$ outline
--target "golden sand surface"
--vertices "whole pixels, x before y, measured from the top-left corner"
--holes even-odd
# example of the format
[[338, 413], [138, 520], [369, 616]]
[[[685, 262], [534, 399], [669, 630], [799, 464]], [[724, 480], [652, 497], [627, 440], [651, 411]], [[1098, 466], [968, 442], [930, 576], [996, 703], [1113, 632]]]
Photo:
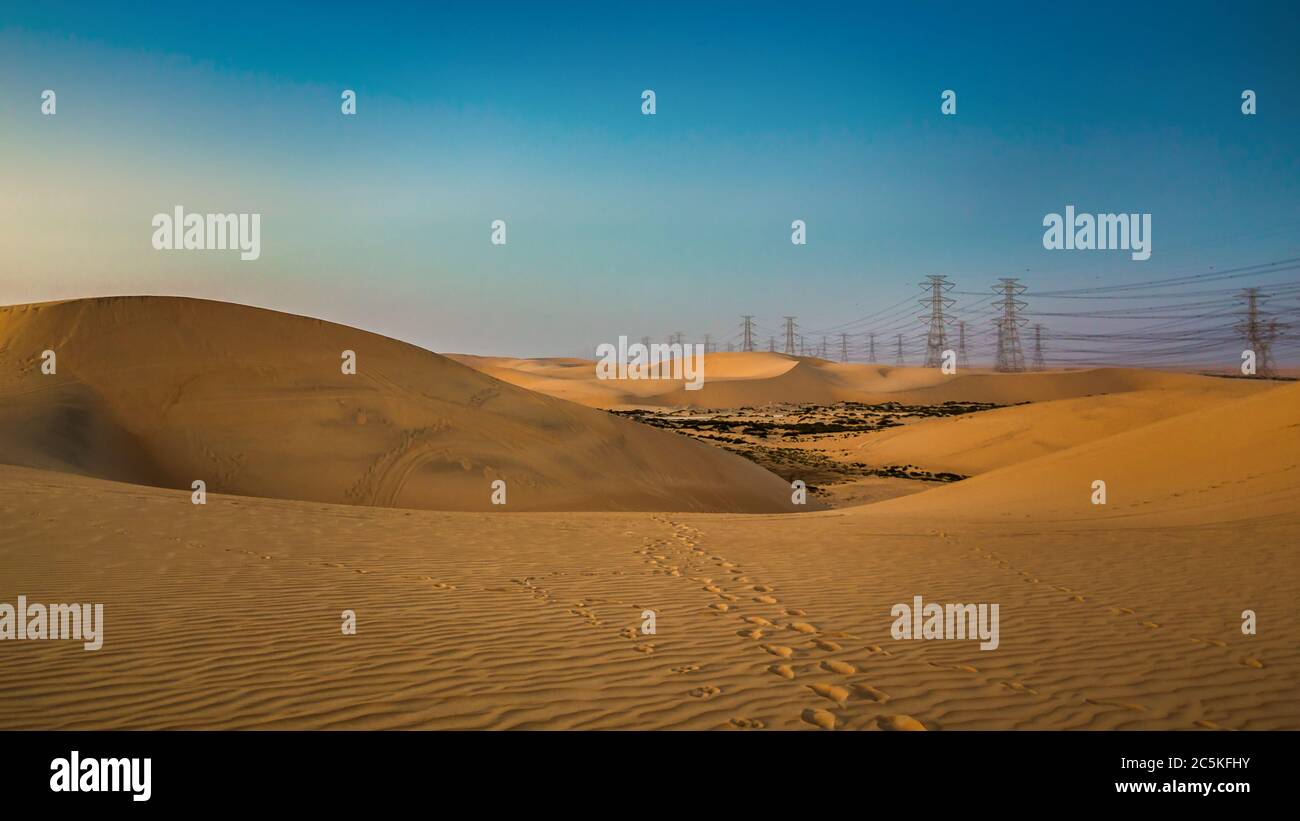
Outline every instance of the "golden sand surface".
[[[1015, 405], [835, 440], [834, 451], [972, 474], [970, 479], [847, 507], [789, 514], [789, 485], [739, 456], [562, 399], [609, 397], [583, 364], [518, 360], [466, 366], [401, 343], [314, 320], [195, 300], [135, 298], [0, 308], [0, 601], [103, 602], [104, 646], [93, 652], [72, 641], [0, 641], [0, 728], [145, 728], [1300, 729], [1300, 611], [1300, 385], [1121, 369], [950, 377], [868, 365], [847, 366], [766, 354], [713, 354], [701, 403], [783, 401], [838, 401], [887, 394], [914, 402], [963, 400]], [[1000, 642], [894, 640], [890, 608], [919, 596], [931, 602], [998, 603]], [[510, 481], [510, 503], [498, 509], [483, 503], [494, 475]], [[210, 477], [207, 504], [191, 504], [190, 478]], [[359, 352], [357, 376], [339, 375], [340, 350]], [[39, 373], [41, 350], [58, 350], [58, 375]], [[1240, 630], [1245, 609], [1258, 614], [1257, 636]], [[341, 611], [356, 612], [356, 635], [340, 631]], [[1106, 482], [1107, 504], [1092, 504], [1093, 481]], [[676, 400], [672, 387], [647, 404]]]

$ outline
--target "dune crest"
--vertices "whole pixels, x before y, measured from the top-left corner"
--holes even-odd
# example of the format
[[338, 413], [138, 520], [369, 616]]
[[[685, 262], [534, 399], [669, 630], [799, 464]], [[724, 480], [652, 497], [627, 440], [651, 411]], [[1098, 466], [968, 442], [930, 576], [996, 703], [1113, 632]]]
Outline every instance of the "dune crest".
[[1011, 374], [969, 369], [949, 376], [934, 368], [834, 362], [767, 352], [708, 353], [704, 361], [704, 384], [700, 390], [686, 390], [683, 380], [597, 380], [594, 361], [575, 359], [525, 359], [456, 355], [451, 358], [512, 384], [593, 407], [606, 408], [661, 407], [729, 408], [787, 403], [828, 404], [845, 401], [868, 403], [939, 404], [950, 401], [1010, 404], [1047, 401], [1146, 390], [1210, 391], [1244, 396], [1268, 387], [1245, 380], [1228, 380], [1196, 374], [1113, 367]]
[[[938, 512], [968, 520], [1085, 520], [1093, 524], [1145, 518], [1154, 515], [1172, 516], [1179, 525], [1292, 517], [1300, 501], [1300, 384], [1285, 384], [1248, 397], [1224, 401], [1003, 467], [955, 484], [936, 488], [916, 496], [888, 500], [860, 509], [873, 514], [908, 514], [932, 517]], [[1105, 482], [1106, 504], [1093, 504], [1093, 482]]]
[[[360, 505], [451, 510], [666, 510], [775, 512], [791, 510], [788, 484], [740, 457], [604, 413], [516, 387], [418, 347], [330, 322], [233, 304], [178, 297], [112, 297], [0, 308], [0, 462], [188, 491], [194, 479], [205, 480], [208, 492]], [[506, 506], [491, 505], [491, 481], [506, 480]], [[58, 355], [55, 375], [41, 373], [41, 354], [49, 349]], [[343, 351], [356, 352], [357, 373], [342, 374]]]

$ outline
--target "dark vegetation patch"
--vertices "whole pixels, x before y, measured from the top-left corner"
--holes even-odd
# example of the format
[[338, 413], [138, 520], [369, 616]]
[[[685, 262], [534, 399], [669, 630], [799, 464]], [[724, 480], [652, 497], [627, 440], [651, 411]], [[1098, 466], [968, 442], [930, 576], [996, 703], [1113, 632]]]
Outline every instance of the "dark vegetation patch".
[[747, 458], [789, 481], [801, 478], [811, 489], [851, 481], [859, 477], [876, 476], [934, 482], [953, 482], [967, 477], [949, 472], [933, 473], [911, 465], [876, 465], [832, 459], [821, 450], [787, 446], [792, 443], [819, 443], [878, 431], [904, 424], [907, 419], [954, 416], [1001, 407], [992, 403], [948, 401], [939, 405], [907, 405], [895, 402], [872, 404], [845, 401], [831, 405], [791, 404], [729, 409], [642, 409], [613, 412], [642, 423], [683, 434]]

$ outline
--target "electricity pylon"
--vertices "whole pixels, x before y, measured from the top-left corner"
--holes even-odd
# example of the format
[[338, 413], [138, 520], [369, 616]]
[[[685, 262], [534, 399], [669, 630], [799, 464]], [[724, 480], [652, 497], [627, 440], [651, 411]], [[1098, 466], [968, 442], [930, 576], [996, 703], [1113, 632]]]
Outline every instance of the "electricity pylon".
[[944, 275], [929, 275], [926, 282], [921, 284], [922, 289], [928, 290], [929, 294], [921, 300], [921, 305], [929, 307], [929, 315], [920, 317], [921, 321], [928, 321], [927, 344], [925, 367], [940, 367], [943, 359], [943, 351], [947, 349], [946, 336], [946, 328], [947, 320], [943, 312], [956, 303], [945, 294], [954, 287], [952, 283], [948, 283]]
[[785, 316], [785, 353], [791, 355], [795, 355], [795, 316]]
[[1016, 298], [1025, 292], [1026, 287], [1018, 282], [1018, 278], [1000, 278], [999, 285], [994, 286], [993, 291], [1002, 295], [1001, 305], [1002, 315], [995, 320], [998, 326], [998, 340], [995, 370], [1002, 372], [1021, 372], [1025, 370], [1023, 355], [1019, 335], [1019, 328], [1027, 322], [1017, 314], [1028, 304]]
[[1272, 355], [1272, 345], [1284, 328], [1274, 317], [1265, 321], [1266, 312], [1262, 308], [1262, 304], [1267, 298], [1257, 286], [1243, 289], [1242, 296], [1245, 302], [1246, 317], [1235, 326], [1235, 330], [1243, 336], [1248, 350], [1253, 351], [1255, 356], [1255, 377], [1271, 377], [1276, 375]]

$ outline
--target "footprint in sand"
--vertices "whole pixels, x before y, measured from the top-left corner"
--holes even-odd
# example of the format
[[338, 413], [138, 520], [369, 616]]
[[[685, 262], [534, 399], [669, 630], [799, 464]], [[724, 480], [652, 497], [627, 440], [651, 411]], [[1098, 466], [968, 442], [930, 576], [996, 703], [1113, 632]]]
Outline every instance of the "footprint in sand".
[[655, 650], [655, 645], [652, 643], [641, 643], [633, 646], [633, 650], [646, 654], [652, 654]]
[[816, 647], [822, 650], [830, 652], [834, 652], [842, 650], [842, 645], [836, 642], [823, 639], [818, 639], [813, 643]]
[[789, 608], [784, 611], [786, 616], [801, 617], [806, 616], [806, 612], [804, 610], [796, 608]]
[[857, 668], [845, 661], [833, 660], [826, 660], [821, 663], [821, 667], [827, 671], [843, 675], [851, 675], [857, 672]]
[[1242, 658], [1241, 663], [1246, 666], [1256, 669], [1263, 669], [1265, 665], [1259, 660], [1253, 657], [1249, 657]]
[[835, 716], [826, 710], [816, 709], [805, 709], [801, 716], [802, 720], [808, 723], [827, 730], [833, 730], [836, 724]]
[[876, 719], [876, 725], [880, 730], [891, 731], [927, 731], [925, 725], [914, 717], [903, 714], [888, 716], [881, 716]]
[[762, 644], [760, 648], [773, 655], [787, 659], [792, 657], [794, 653], [793, 648], [783, 646], [767, 644]]
[[709, 699], [721, 693], [720, 689], [711, 685], [705, 685], [688, 691], [688, 695], [696, 698]]
[[942, 669], [970, 673], [974, 674], [979, 672], [978, 669], [970, 665], [958, 664], [960, 665], [945, 665], [934, 662], [927, 662], [928, 666], [938, 669]]
[[1013, 691], [1033, 695], [1038, 695], [1038, 691], [1018, 681], [1003, 681], [999, 684], [1005, 688]]
[[670, 671], [676, 674], [684, 674], [697, 672], [701, 669], [699, 665], [685, 665], [673, 668]]
[[728, 722], [729, 726], [738, 729], [762, 729], [767, 726], [762, 720], [739, 717], [733, 717]]
[[771, 672], [786, 679], [793, 679], [795, 676], [793, 669], [790, 665], [781, 664], [779, 665], [772, 665], [767, 669]]
[[773, 604], [777, 603], [777, 599], [769, 595], [762, 595], [754, 597], [754, 601], [763, 604]]
[[764, 635], [762, 631], [758, 629], [742, 629], [736, 634], [744, 638], [756, 640], [760, 638]]
[[1204, 646], [1211, 646], [1221, 648], [1226, 647], [1226, 642], [1218, 640], [1209, 640], [1193, 637], [1190, 640]]
[[885, 703], [891, 698], [888, 694], [872, 686], [863, 684], [851, 684], [850, 686], [854, 697], [860, 700], [866, 700], [881, 704]]
[[1112, 707], [1137, 712], [1145, 712], [1146, 708], [1144, 706], [1132, 703], [1108, 700], [1085, 698], [1083, 702], [1096, 706], [1103, 706]]
[[818, 632], [817, 628], [814, 626], [805, 622], [793, 622], [787, 625], [788, 629], [801, 633], [810, 634]]
[[1144, 621], [1141, 625], [1150, 629], [1157, 629], [1161, 627], [1161, 625], [1152, 621]]
[[753, 585], [751, 589], [759, 593], [768, 593], [773, 592], [773, 588], [769, 586], [761, 584]]
[[843, 703], [849, 698], [849, 691], [841, 686], [824, 683], [819, 683], [807, 685], [812, 691], [818, 695], [838, 703]]
[[774, 623], [767, 619], [760, 616], [747, 616], [744, 620], [749, 623], [764, 627], [775, 627]]

